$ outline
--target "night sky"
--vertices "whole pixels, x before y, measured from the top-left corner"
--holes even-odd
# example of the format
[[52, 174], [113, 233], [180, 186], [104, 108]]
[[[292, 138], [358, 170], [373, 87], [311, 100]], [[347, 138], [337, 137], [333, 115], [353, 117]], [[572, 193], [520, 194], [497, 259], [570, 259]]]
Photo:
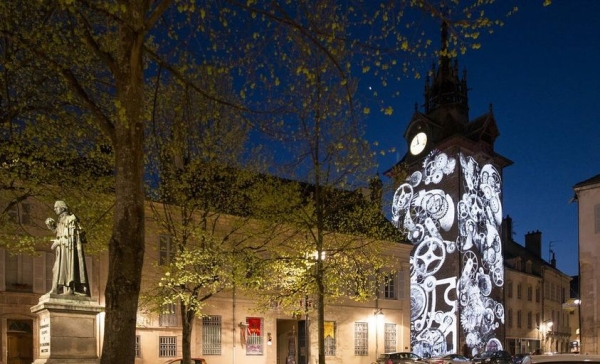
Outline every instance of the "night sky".
[[[574, 194], [572, 186], [600, 173], [600, 0], [554, 0], [551, 6], [543, 7], [542, 0], [518, 1], [519, 12], [507, 19], [504, 26], [481, 38], [482, 48], [459, 56], [459, 68], [467, 67], [468, 74], [470, 120], [487, 112], [491, 103], [500, 134], [495, 144], [495, 151], [515, 162], [504, 170], [504, 216], [510, 215], [513, 220], [514, 240], [524, 245], [525, 233], [538, 230], [542, 232], [542, 257], [549, 262], [550, 248], [555, 252], [558, 269], [569, 275], [578, 275], [577, 256], [578, 227], [577, 204], [570, 202]], [[414, 102], [423, 103], [424, 79], [401, 81], [401, 96], [392, 100], [393, 116], [373, 115], [367, 119], [367, 138], [379, 143], [381, 148], [396, 148], [397, 152], [378, 158], [380, 175], [391, 167], [407, 152], [407, 145], [402, 136], [414, 110]], [[423, 65], [423, 74], [429, 69], [431, 63]], [[389, 208], [391, 200], [385, 202]]]

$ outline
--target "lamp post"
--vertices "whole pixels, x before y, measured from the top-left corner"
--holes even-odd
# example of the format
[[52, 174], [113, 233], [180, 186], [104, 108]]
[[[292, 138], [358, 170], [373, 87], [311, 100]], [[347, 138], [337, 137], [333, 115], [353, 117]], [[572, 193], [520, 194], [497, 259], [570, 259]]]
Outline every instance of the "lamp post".
[[381, 308], [376, 308], [375, 313], [374, 311], [375, 321], [375, 357], [377, 360], [378, 356], [378, 345], [379, 341], [378, 337], [379, 327], [379, 318], [383, 316], [383, 312]]

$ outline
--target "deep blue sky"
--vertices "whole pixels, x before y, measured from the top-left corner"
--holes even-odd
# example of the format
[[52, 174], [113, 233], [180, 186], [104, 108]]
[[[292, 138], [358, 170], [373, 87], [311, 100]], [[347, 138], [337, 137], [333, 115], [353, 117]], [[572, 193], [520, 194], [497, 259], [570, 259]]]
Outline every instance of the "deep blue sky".
[[[542, 232], [542, 257], [548, 261], [550, 245], [556, 254], [557, 267], [566, 274], [578, 275], [577, 258], [578, 225], [576, 203], [569, 203], [573, 195], [573, 185], [600, 173], [600, 0], [554, 0], [550, 7], [542, 7], [542, 0], [525, 0], [518, 3], [519, 11], [505, 21], [505, 26], [481, 38], [482, 48], [459, 57], [459, 66], [468, 68], [470, 119], [486, 113], [491, 102], [500, 132], [494, 150], [515, 162], [504, 170], [504, 216], [509, 215], [513, 218], [514, 239], [523, 245], [526, 232], [538, 230]], [[390, 118], [375, 114], [367, 120], [367, 134], [370, 139], [378, 141], [383, 148], [397, 147], [398, 155], [389, 154], [379, 158], [379, 174], [396, 164], [398, 156], [406, 154], [407, 146], [402, 136], [413, 112], [415, 102], [423, 103], [424, 80], [405, 80], [400, 84], [402, 96], [393, 100], [394, 113]], [[423, 74], [430, 67], [424, 64]]]

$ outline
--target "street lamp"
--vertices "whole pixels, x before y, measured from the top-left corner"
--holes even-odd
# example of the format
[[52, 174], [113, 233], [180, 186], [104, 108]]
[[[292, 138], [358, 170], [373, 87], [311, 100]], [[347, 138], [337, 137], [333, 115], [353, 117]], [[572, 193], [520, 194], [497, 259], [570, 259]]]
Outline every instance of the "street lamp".
[[548, 338], [548, 333], [552, 327], [553, 325], [553, 321], [549, 319], [550, 320], [547, 320], [543, 321], [542, 325], [543, 335], [544, 345], [543, 343], [544, 351], [546, 351], [546, 344], [545, 342]]
[[384, 314], [381, 308], [377, 308], [374, 313], [375, 319], [375, 355], [376, 360], [378, 357], [378, 342], [379, 322], [379, 318], [384, 316]]

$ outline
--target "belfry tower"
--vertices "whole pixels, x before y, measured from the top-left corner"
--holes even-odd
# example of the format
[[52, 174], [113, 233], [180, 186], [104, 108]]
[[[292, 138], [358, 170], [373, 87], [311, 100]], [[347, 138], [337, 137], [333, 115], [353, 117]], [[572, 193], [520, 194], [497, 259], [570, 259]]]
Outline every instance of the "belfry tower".
[[425, 86], [423, 112], [416, 109], [403, 135], [409, 147], [407, 153], [397, 165], [385, 174], [398, 180], [397, 170], [409, 171], [406, 180], [399, 182], [392, 204], [392, 218], [397, 227], [405, 232], [408, 240], [414, 245], [411, 256], [411, 351], [425, 357], [454, 353], [472, 356], [482, 351], [502, 349], [504, 340], [504, 313], [503, 296], [504, 274], [500, 228], [502, 220], [502, 169], [513, 162], [494, 152], [494, 143], [499, 133], [491, 107], [487, 113], [469, 121], [468, 91], [466, 69], [459, 78], [458, 60], [452, 60], [447, 51], [448, 36], [447, 25], [442, 24], [442, 46], [437, 66], [433, 66]]

